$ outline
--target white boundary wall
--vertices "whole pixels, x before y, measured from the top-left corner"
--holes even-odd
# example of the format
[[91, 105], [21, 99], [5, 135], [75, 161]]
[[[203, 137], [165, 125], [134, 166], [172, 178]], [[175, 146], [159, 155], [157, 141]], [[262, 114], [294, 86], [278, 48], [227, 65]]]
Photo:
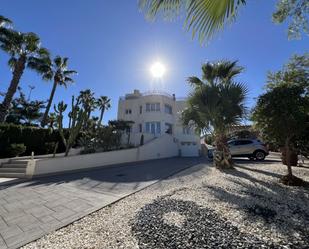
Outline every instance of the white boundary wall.
[[97, 167], [102, 167], [110, 165], [117, 164], [140, 161], [163, 158], [174, 157], [179, 155], [179, 149], [177, 141], [175, 140], [173, 136], [166, 134], [144, 145], [137, 148], [122, 150], [90, 154], [70, 156], [66, 157], [48, 158], [35, 159], [28, 163], [27, 170], [27, 177], [49, 174], [78, 170]]

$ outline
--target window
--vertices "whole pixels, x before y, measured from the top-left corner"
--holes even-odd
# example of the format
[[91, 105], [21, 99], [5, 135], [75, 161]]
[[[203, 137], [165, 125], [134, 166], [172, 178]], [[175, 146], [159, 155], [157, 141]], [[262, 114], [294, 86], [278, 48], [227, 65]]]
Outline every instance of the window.
[[253, 142], [249, 140], [236, 140], [235, 142], [234, 140], [234, 145], [238, 146], [239, 145], [243, 145], [252, 144]]
[[190, 134], [190, 128], [188, 127], [183, 127], [183, 134], [187, 134], [186, 135]]
[[161, 126], [160, 122], [146, 122], [145, 127], [146, 133], [156, 134], [160, 134], [161, 132]]
[[160, 103], [146, 103], [146, 112], [151, 112], [160, 111]]
[[139, 124], [139, 132], [142, 133], [142, 124]]
[[139, 111], [141, 115], [142, 113], [142, 106], [140, 106]]
[[172, 134], [172, 124], [166, 123], [165, 124], [165, 133], [170, 134]]
[[160, 103], [157, 103], [155, 104], [156, 108], [155, 110], [158, 111], [160, 111]]
[[130, 109], [126, 109], [125, 112], [127, 114], [131, 114], [132, 112], [132, 110]]
[[[181, 145], [186, 146], [186, 145], [189, 146], [191, 145], [191, 142], [181, 142]], [[192, 144], [193, 144], [193, 143], [192, 142]]]
[[167, 104], [166, 103], [164, 107], [165, 113], [172, 114], [172, 106], [171, 106]]

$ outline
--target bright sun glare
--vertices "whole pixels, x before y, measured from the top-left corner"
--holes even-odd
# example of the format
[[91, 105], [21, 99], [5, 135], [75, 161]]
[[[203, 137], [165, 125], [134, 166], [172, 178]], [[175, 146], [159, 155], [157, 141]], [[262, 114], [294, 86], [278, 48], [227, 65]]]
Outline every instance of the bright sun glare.
[[153, 77], [157, 78], [161, 78], [164, 74], [166, 72], [166, 68], [165, 67], [162, 63], [158, 62], [156, 62], [151, 66], [150, 70]]

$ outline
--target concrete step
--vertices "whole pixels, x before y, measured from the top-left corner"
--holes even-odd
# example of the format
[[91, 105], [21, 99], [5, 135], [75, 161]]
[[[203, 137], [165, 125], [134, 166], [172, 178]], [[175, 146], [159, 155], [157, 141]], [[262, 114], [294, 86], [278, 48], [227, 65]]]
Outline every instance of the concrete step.
[[27, 166], [27, 164], [23, 164], [17, 163], [19, 164], [13, 163], [3, 163], [0, 168], [26, 168]]
[[8, 168], [0, 168], [0, 174], [3, 173], [24, 173], [26, 172], [26, 168], [15, 168], [12, 167]]
[[12, 172], [8, 173], [2, 173], [1, 171], [0, 176], [0, 177], [11, 178], [27, 178], [25, 173], [10, 173]]

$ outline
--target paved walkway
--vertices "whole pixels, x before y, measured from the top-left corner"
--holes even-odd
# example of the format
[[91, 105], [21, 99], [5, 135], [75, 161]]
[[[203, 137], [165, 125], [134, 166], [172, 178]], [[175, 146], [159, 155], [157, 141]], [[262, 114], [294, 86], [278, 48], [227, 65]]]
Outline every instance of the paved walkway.
[[198, 164], [202, 159], [194, 158], [171, 158], [131, 164], [84, 172], [35, 179], [22, 183], [4, 186], [0, 186], [0, 249], [17, 248], [46, 234], [54, 230], [69, 224], [78, 219], [126, 196], [142, 189], [160, 180], [191, 166]]

